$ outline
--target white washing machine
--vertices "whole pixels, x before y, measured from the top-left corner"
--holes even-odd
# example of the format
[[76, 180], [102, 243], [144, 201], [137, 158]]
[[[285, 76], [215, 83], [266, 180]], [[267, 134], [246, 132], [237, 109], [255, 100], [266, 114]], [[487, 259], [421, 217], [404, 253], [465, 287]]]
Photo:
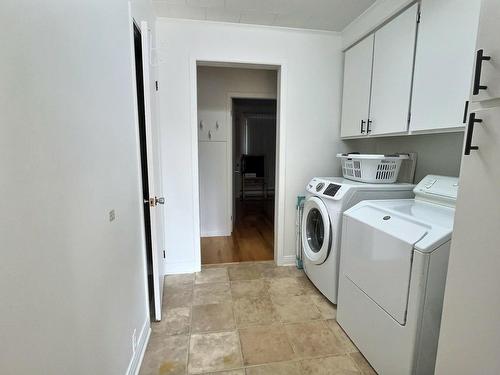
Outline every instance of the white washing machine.
[[337, 318], [338, 322], [378, 373], [385, 375], [423, 374], [429, 375], [434, 373], [446, 276], [458, 186], [458, 178], [429, 175], [414, 188], [416, 199], [361, 202], [344, 213]]
[[301, 233], [303, 246], [303, 257], [304, 271], [313, 284], [333, 303], [337, 303], [339, 258], [339, 252], [342, 215], [344, 211], [361, 201], [371, 199], [395, 199], [412, 198], [414, 185], [408, 184], [372, 184], [353, 181], [339, 177], [318, 177], [311, 180], [306, 188], [308, 193], [304, 205]]

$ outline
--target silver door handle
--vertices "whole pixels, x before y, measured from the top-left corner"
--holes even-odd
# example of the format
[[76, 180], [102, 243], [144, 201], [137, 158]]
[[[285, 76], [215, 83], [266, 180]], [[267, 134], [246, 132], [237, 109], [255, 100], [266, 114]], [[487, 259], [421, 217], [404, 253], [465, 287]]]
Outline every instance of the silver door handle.
[[154, 207], [156, 205], [155, 202], [155, 198], [150, 198], [148, 199], [143, 199], [144, 204], [148, 205], [150, 207]]

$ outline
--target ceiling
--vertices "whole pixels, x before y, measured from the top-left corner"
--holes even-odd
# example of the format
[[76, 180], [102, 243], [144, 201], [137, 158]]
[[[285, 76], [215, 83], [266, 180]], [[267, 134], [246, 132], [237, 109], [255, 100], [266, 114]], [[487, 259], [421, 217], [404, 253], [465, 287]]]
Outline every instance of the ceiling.
[[374, 0], [152, 0], [157, 16], [164, 17], [239, 23], [311, 29], [335, 31], [340, 31], [376, 1]]

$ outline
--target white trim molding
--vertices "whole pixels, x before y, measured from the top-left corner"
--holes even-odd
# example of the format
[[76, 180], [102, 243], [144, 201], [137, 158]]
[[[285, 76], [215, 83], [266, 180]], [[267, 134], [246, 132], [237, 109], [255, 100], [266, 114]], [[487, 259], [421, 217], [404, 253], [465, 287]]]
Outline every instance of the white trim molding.
[[[187, 261], [173, 262], [166, 262], [165, 275], [179, 274], [188, 273], [201, 272], [201, 262], [196, 264], [191, 260]], [[168, 253], [167, 258], [168, 260]]]
[[140, 370], [140, 369], [149, 340], [151, 332], [150, 322], [148, 318], [144, 323], [137, 343], [135, 352], [132, 353], [132, 357], [127, 368], [126, 375], [138, 375]]
[[[235, 60], [229, 57], [216, 58], [204, 56], [192, 56], [190, 60], [190, 87], [191, 109], [190, 116], [193, 159], [193, 173], [192, 177], [193, 191], [193, 214], [195, 218], [194, 238], [195, 260], [196, 268], [201, 269], [200, 223], [199, 202], [198, 138], [197, 130], [198, 126], [197, 113], [197, 65], [211, 65], [240, 68], [250, 66], [256, 69], [273, 69], [278, 72], [277, 105], [277, 147], [276, 170], [275, 216], [274, 260], [279, 265], [283, 264], [284, 249], [285, 213], [285, 181], [286, 173], [285, 169], [286, 153], [286, 99], [287, 89], [286, 85], [287, 65], [285, 61], [267, 61]], [[167, 266], [167, 274], [173, 268]]]

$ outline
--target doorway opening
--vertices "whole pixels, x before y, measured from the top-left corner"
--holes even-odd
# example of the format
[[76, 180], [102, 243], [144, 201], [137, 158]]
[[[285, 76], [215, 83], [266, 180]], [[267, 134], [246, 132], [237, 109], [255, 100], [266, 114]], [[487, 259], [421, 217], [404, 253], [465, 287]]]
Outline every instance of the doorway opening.
[[274, 70], [198, 66], [197, 73], [198, 108], [198, 151], [200, 206], [201, 264], [208, 264], [273, 260], [275, 251], [275, 194], [277, 182], [277, 140], [279, 136], [277, 121], [278, 72]]
[[240, 261], [251, 260], [272, 260], [274, 256], [274, 203], [276, 160], [276, 99], [241, 99], [233, 99], [233, 198], [233, 240], [239, 248], [240, 253]]

